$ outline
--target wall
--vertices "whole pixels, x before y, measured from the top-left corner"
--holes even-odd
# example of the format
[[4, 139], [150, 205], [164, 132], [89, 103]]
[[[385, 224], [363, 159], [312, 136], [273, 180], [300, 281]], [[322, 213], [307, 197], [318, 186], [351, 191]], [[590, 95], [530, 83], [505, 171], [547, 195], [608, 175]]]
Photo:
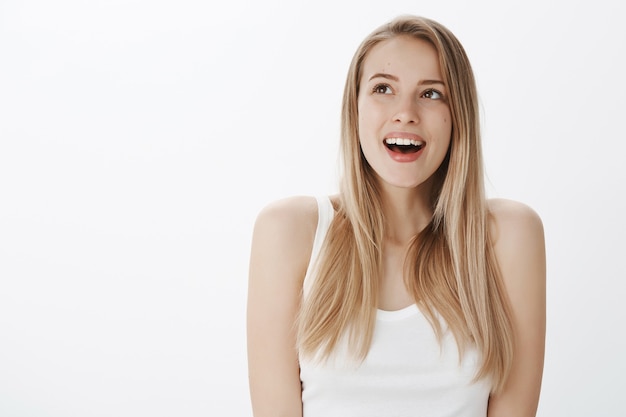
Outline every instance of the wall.
[[435, 18], [453, 30], [464, 44], [476, 71], [483, 110], [485, 151], [490, 195], [524, 201], [540, 213], [545, 225], [548, 256], [548, 329], [545, 376], [538, 416], [626, 416], [620, 388], [626, 365], [624, 286], [625, 188], [623, 111], [626, 107], [624, 7], [617, 1], [574, 2], [402, 1], [239, 1], [217, 4], [200, 1], [3, 1], [0, 5], [0, 416], [249, 416], [245, 345], [245, 306], [249, 244], [255, 215], [269, 201], [295, 194], [327, 194], [336, 192], [339, 103], [349, 60], [360, 40], [375, 27], [398, 14], [411, 13]]

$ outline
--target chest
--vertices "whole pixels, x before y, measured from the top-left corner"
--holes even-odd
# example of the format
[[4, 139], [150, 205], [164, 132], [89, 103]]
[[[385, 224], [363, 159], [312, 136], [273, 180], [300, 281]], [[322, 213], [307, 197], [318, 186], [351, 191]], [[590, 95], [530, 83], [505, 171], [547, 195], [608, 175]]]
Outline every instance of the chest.
[[399, 249], [386, 249], [383, 255], [382, 272], [379, 282], [379, 301], [378, 308], [382, 310], [391, 311], [399, 310], [411, 304], [415, 303], [415, 298], [407, 289], [404, 278], [405, 272], [404, 267], [405, 257], [404, 252]]
[[378, 311], [374, 337], [367, 358], [361, 363], [356, 363], [352, 358], [346, 344], [342, 344], [325, 364], [301, 361], [302, 396], [305, 416], [381, 416], [447, 415], [464, 416], [484, 416], [490, 388], [485, 381], [472, 381], [479, 367], [479, 357], [475, 351], [470, 349], [460, 358], [454, 338], [449, 332], [445, 334], [440, 345], [430, 324], [415, 304], [398, 311]]

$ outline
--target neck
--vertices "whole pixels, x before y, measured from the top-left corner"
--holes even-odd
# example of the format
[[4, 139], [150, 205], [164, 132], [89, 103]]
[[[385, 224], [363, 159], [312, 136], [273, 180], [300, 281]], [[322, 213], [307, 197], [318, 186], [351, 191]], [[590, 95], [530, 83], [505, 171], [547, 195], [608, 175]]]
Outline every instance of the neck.
[[420, 187], [413, 189], [409, 189], [393, 187], [382, 187], [382, 198], [383, 208], [385, 215], [385, 241], [389, 243], [396, 244], [405, 245], [427, 226], [431, 220], [433, 213], [430, 198], [430, 190], [426, 189], [428, 187]]

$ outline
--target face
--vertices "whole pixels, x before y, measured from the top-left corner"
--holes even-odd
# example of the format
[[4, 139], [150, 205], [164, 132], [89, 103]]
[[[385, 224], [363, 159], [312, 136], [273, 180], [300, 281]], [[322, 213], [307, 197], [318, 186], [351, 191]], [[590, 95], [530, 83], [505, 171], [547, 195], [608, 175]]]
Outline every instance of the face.
[[360, 145], [366, 159], [377, 175], [383, 186], [410, 188], [428, 187], [430, 180], [443, 161], [450, 145], [452, 126], [446, 88], [440, 70], [437, 52], [431, 44], [425, 41], [406, 36], [397, 36], [374, 45], [366, 56], [361, 73], [358, 102], [358, 120]]

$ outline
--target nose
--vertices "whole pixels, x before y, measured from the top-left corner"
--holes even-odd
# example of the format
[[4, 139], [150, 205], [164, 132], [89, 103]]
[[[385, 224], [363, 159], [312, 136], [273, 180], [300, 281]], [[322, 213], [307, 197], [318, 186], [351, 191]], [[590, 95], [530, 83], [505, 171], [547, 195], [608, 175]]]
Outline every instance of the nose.
[[410, 123], [415, 124], [419, 123], [418, 105], [413, 98], [409, 96], [402, 99], [398, 101], [398, 105], [396, 109], [393, 117], [393, 121], [399, 123], [408, 124]]

